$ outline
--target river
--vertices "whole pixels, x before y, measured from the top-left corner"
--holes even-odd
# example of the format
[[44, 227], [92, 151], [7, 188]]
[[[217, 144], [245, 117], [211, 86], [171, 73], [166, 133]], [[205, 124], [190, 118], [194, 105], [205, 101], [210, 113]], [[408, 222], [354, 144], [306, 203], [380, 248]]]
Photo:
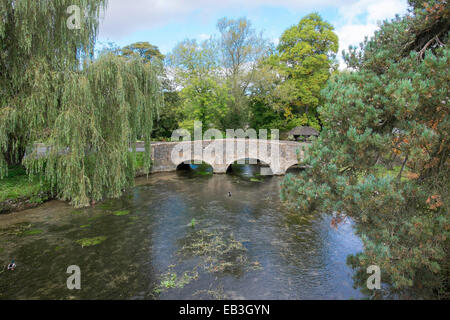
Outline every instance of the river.
[[[257, 166], [234, 166], [234, 172], [224, 175], [213, 175], [208, 171], [190, 170], [156, 174], [137, 179], [135, 187], [128, 191], [119, 199], [109, 200], [87, 209], [75, 209], [61, 201], [51, 201], [37, 208], [13, 214], [0, 216], [0, 261], [5, 267], [13, 258], [18, 266], [14, 271], [0, 270], [0, 299], [362, 299], [362, 294], [353, 288], [352, 269], [346, 265], [346, 256], [362, 251], [362, 243], [354, 233], [351, 220], [341, 224], [337, 230], [330, 226], [331, 217], [291, 212], [283, 207], [279, 197], [281, 177], [260, 177]], [[79, 266], [81, 271], [81, 290], [69, 290], [66, 284], [68, 276], [67, 268], [72, 265]]]

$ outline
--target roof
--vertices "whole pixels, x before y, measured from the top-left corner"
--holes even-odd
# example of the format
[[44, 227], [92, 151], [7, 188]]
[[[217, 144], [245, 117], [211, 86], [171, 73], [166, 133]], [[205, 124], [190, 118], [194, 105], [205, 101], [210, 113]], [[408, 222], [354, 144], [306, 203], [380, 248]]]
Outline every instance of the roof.
[[289, 135], [296, 136], [319, 136], [319, 132], [313, 128], [311, 127], [297, 127], [288, 132]]

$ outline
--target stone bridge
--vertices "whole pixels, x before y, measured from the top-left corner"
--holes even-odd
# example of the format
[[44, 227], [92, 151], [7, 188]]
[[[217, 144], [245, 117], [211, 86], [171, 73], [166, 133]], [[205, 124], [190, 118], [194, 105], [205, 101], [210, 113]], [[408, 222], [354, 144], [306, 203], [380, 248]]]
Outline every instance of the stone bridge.
[[[270, 170], [262, 170], [262, 174], [272, 175], [284, 175], [289, 168], [298, 164], [304, 160], [304, 150], [310, 144], [289, 141], [246, 139], [221, 139], [219, 140], [206, 140], [171, 142], [158, 142], [152, 143], [152, 168], [151, 172], [160, 172], [175, 171], [179, 165], [192, 163], [195, 164], [205, 163], [210, 165], [213, 169], [214, 173], [226, 173], [229, 167], [235, 162], [242, 163], [246, 160], [252, 159], [256, 165], [257, 161], [263, 165], [270, 168]], [[137, 151], [143, 151], [143, 148], [138, 146]]]

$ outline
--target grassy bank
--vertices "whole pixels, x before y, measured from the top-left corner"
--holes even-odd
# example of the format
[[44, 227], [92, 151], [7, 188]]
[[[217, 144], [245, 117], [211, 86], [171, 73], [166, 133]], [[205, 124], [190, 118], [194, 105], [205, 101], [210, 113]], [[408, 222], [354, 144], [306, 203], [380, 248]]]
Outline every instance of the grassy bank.
[[[0, 179], [0, 214], [15, 212], [35, 207], [47, 201], [51, 198], [50, 186], [37, 177], [30, 179], [26, 172], [25, 168], [21, 166], [15, 166], [9, 168], [7, 177]], [[144, 153], [137, 153], [135, 165], [137, 171], [137, 175], [142, 175], [144, 160]]]
[[33, 207], [42, 203], [48, 200], [50, 194], [48, 185], [40, 181], [39, 176], [32, 179], [29, 178], [24, 168], [20, 166], [10, 167], [7, 177], [0, 180], [0, 213], [6, 213], [14, 211], [17, 211]]

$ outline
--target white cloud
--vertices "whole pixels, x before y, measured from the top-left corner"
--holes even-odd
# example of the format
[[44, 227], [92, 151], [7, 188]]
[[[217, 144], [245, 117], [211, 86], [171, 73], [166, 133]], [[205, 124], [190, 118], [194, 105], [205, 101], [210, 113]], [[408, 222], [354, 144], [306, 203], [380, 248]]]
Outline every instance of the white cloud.
[[[120, 0], [109, 0], [108, 7], [100, 26], [100, 38], [110, 38], [115, 40], [126, 37], [137, 31], [143, 31], [181, 21], [187, 24], [192, 17], [206, 21], [216, 13], [226, 10], [250, 10], [266, 6], [281, 7], [297, 12], [302, 10], [306, 12], [329, 8], [337, 8], [338, 16], [334, 21], [330, 21], [335, 27], [340, 40], [339, 57], [343, 49], [347, 50], [350, 45], [358, 45], [367, 36], [371, 37], [378, 26], [378, 22], [388, 19], [394, 18], [396, 14], [405, 14], [407, 10], [407, 0], [272, 0], [145, 0], [134, 0], [130, 1]], [[210, 35], [206, 34], [200, 34], [195, 38], [202, 40], [208, 39]], [[272, 35], [274, 44], [277, 44], [276, 35]]]
[[197, 40], [198, 39], [201, 41], [207, 40], [211, 38], [211, 35], [207, 34], [200, 34], [197, 36]]
[[292, 10], [317, 10], [326, 6], [336, 7], [347, 4], [356, 2], [357, 0], [256, 0], [143, 0], [134, 0], [130, 1], [122, 0], [109, 0], [107, 9], [103, 16], [100, 28], [100, 36], [104, 38], [118, 38], [123, 37], [138, 30], [143, 30], [166, 25], [175, 21], [182, 21], [194, 13], [201, 19], [206, 19], [214, 13], [220, 12], [225, 9], [233, 9], [237, 10], [246, 9], [250, 10], [258, 7], [265, 6], [283, 7]]
[[360, 0], [355, 3], [346, 5], [339, 8], [340, 21], [336, 23], [337, 26], [336, 31], [339, 37], [340, 47], [339, 52], [340, 54], [343, 50], [347, 50], [350, 45], [356, 46], [366, 38], [372, 36], [378, 27], [378, 22], [379, 23], [385, 20], [394, 18], [397, 14], [401, 15], [407, 12], [407, 0]]

